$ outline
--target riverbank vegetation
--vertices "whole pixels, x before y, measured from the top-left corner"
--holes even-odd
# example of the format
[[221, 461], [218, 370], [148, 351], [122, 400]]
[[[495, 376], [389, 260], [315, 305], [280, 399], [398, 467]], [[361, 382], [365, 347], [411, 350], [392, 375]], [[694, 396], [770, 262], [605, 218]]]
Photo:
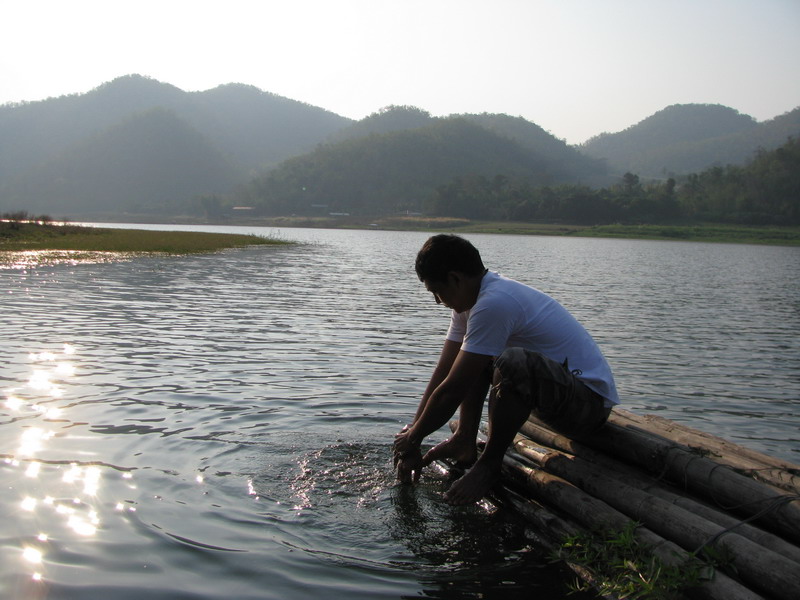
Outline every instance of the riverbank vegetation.
[[238, 248], [247, 246], [282, 243], [276, 240], [262, 236], [199, 232], [138, 230], [132, 229], [99, 228], [54, 222], [45, 216], [29, 217], [25, 212], [12, 215], [4, 215], [0, 221], [0, 251], [61, 250], [92, 252], [184, 254], [213, 252], [229, 248]]

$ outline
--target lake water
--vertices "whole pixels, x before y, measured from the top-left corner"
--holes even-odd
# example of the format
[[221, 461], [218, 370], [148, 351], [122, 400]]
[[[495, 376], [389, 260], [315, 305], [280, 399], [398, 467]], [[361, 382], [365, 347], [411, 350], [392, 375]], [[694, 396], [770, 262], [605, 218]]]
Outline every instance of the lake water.
[[[427, 233], [159, 226], [137, 227], [252, 232], [305, 242], [298, 245], [252, 248], [209, 255], [0, 269], [0, 392], [1, 551], [0, 596], [11, 598], [151, 599], [440, 598], [567, 598], [570, 575], [543, 555], [534, 535], [515, 515], [484, 505], [453, 509], [439, 500], [446, 483], [435, 471], [414, 488], [395, 485], [391, 468], [392, 436], [412, 415], [440, 349], [448, 318], [413, 275], [413, 259]], [[789, 460], [800, 463], [800, 248], [510, 236], [470, 235], [490, 268], [544, 290], [565, 304], [593, 333], [612, 364], [626, 409], [656, 413]]]

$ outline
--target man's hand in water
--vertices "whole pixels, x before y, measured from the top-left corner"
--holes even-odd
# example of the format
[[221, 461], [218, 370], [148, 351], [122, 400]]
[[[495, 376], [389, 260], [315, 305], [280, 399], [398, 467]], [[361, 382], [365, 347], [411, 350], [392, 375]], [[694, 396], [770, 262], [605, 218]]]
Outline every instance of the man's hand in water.
[[397, 463], [397, 479], [402, 483], [417, 483], [420, 478], [423, 466], [421, 453], [418, 449], [416, 452], [399, 459]]
[[395, 437], [393, 450], [394, 458], [394, 464], [397, 469], [397, 479], [403, 483], [415, 483], [419, 481], [423, 465], [424, 467], [420, 446], [411, 442], [409, 433], [410, 427], [406, 425]]

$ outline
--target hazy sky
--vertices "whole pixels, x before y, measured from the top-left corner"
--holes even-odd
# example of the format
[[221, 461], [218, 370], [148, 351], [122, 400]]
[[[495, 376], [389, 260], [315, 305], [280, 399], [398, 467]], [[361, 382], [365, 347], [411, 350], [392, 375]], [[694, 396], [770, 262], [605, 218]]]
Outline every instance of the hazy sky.
[[574, 145], [604, 131], [619, 131], [676, 102], [727, 105], [762, 122], [800, 106], [800, 0], [217, 0], [0, 0], [0, 103], [36, 100], [71, 93], [82, 93], [116, 77], [133, 73], [146, 75], [188, 91], [204, 90], [229, 82], [245, 83], [358, 120], [390, 104], [415, 105], [437, 115], [470, 112], [493, 112], [525, 117]]

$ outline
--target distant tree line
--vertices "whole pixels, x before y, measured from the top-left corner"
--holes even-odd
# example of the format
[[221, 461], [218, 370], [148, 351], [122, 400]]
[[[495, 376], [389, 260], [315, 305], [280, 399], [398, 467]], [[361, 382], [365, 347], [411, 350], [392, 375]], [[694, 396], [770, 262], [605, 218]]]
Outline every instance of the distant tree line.
[[0, 214], [0, 221], [12, 223], [25, 223], [32, 222], [46, 224], [53, 222], [52, 217], [44, 214], [40, 215], [34, 215], [23, 210], [18, 211], [6, 212]]
[[566, 222], [579, 224], [630, 223], [660, 223], [690, 220], [752, 224], [800, 224], [800, 141], [790, 138], [784, 145], [773, 151], [759, 151], [754, 159], [745, 166], [714, 167], [685, 178], [643, 183], [637, 174], [626, 173], [617, 184], [599, 189], [583, 185], [535, 186], [526, 181], [516, 180], [499, 175], [492, 178], [481, 176], [459, 177], [438, 187], [425, 208], [432, 215], [487, 220]]
[[800, 139], [790, 138], [784, 145], [772, 151], [759, 151], [751, 162], [744, 166], [713, 167], [699, 174], [689, 175], [680, 188], [680, 206], [684, 215], [691, 218], [715, 221], [761, 224], [800, 224]]

